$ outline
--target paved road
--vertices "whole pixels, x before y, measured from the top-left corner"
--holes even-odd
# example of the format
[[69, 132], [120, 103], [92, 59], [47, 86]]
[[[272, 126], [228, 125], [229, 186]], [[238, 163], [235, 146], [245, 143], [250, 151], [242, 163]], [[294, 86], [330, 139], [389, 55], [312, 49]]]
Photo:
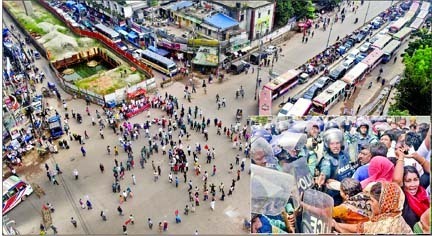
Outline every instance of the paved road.
[[[53, 186], [48, 182], [43, 165], [37, 158], [31, 158], [24, 163], [29, 167], [27, 172], [23, 173], [18, 169], [18, 174], [23, 175], [28, 181], [37, 183], [45, 190], [46, 195], [39, 199], [34, 194], [8, 214], [10, 218], [16, 220], [18, 230], [24, 234], [37, 234], [41, 219], [40, 210], [43, 203], [50, 202], [56, 207], [56, 211], [53, 215], [53, 222], [60, 234], [82, 234], [86, 233], [101, 234], [120, 234], [122, 224], [128, 218], [118, 216], [116, 210], [118, 203], [118, 195], [111, 192], [113, 157], [106, 154], [106, 145], [119, 145], [118, 137], [112, 134], [111, 130], [105, 129], [105, 140], [100, 139], [97, 127], [91, 126], [91, 121], [84, 111], [86, 103], [82, 100], [72, 100], [70, 95], [61, 92], [62, 96], [68, 100], [68, 107], [83, 114], [84, 122], [80, 125], [73, 119], [69, 121], [73, 133], [83, 134], [86, 129], [91, 139], [86, 140], [87, 158], [82, 157], [79, 150], [80, 146], [75, 142], [71, 143], [71, 150], [62, 150], [47, 161], [51, 168], [58, 162], [64, 174], [59, 178], [60, 186]], [[166, 220], [170, 223], [168, 233], [192, 234], [197, 230], [201, 232], [211, 232], [217, 234], [244, 233], [242, 226], [243, 218], [249, 216], [250, 206], [248, 164], [245, 171], [241, 173], [241, 180], [237, 183], [233, 196], [227, 197], [224, 202], [216, 201], [216, 209], [213, 213], [210, 209], [209, 201], [203, 202], [201, 197], [201, 206], [197, 207], [197, 212], [188, 216], [182, 216], [183, 223], [176, 225], [174, 219], [174, 212], [177, 208], [182, 213], [186, 204], [191, 204], [188, 200], [187, 185], [183, 183], [183, 176], [179, 174], [180, 184], [178, 189], [168, 182], [168, 158], [160, 153], [151, 158], [162, 168], [162, 177], [157, 183], [153, 183], [153, 173], [148, 163], [144, 170], [137, 167], [130, 172], [126, 171], [125, 180], [121, 181], [122, 189], [129, 185], [135, 194], [133, 199], [122, 204], [125, 215], [134, 214], [136, 224], [128, 227], [129, 234], [139, 233], [156, 234], [157, 222]], [[216, 136], [216, 130], [212, 125], [209, 129], [210, 138], [208, 143], [210, 147], [215, 147], [217, 172], [216, 176], [210, 177], [208, 183], [214, 183], [218, 186], [220, 182], [225, 182], [225, 191], [227, 195], [231, 181], [235, 174], [228, 174], [229, 163], [234, 163], [236, 154], [241, 152], [232, 148], [232, 143], [224, 136]], [[194, 105], [203, 106], [203, 113], [212, 119], [217, 116], [227, 126], [234, 123], [234, 116], [225, 112], [233, 106], [228, 102], [229, 108], [216, 112], [214, 100], [207, 100], [203, 94], [193, 98]], [[77, 208], [79, 199], [87, 196], [93, 202], [94, 210], [84, 210]], [[36, 61], [37, 66], [43, 69], [49, 81], [55, 81], [44, 59]], [[141, 138], [133, 143], [136, 161], [138, 167], [138, 151], [148, 140]], [[184, 143], [194, 146], [196, 142], [205, 143], [202, 134], [193, 132], [191, 140]], [[46, 102], [63, 114], [62, 104], [53, 98]], [[193, 176], [190, 169], [188, 176], [202, 190], [203, 183], [200, 176]], [[201, 154], [199, 163], [203, 166], [203, 171], [211, 172], [211, 164], [205, 164], [205, 154]], [[129, 120], [133, 123], [142, 123], [147, 119], [143, 113]], [[155, 225], [153, 231], [148, 230], [146, 220], [151, 217]], [[100, 210], [106, 210], [108, 222], [103, 222], [99, 216]], [[71, 216], [77, 219], [79, 227], [75, 230], [69, 220]], [[162, 117], [162, 112], [157, 110], [151, 110], [151, 117]], [[72, 172], [75, 168], [79, 170], [80, 176], [78, 181], [74, 180]], [[119, 161], [126, 162], [126, 154], [120, 150]], [[103, 163], [106, 170], [104, 174], [99, 173], [99, 163]], [[138, 184], [134, 186], [131, 179], [132, 172], [136, 175]], [[175, 84], [166, 91], [176, 94], [178, 91], [173, 91], [179, 84]], [[91, 105], [90, 109], [94, 115], [96, 109], [102, 110], [95, 105]], [[180, 103], [184, 103], [187, 110], [189, 104], [184, 100], [180, 98]], [[154, 126], [151, 131], [155, 133], [158, 127]], [[10, 20], [5, 18], [7, 25], [11, 24]], [[83, 230], [83, 223], [87, 227], [88, 231]], [[189, 156], [190, 167], [193, 161]], [[178, 97], [183, 98], [181, 92]], [[218, 192], [216, 198], [221, 197]], [[184, 89], [178, 88], [180, 92]]]

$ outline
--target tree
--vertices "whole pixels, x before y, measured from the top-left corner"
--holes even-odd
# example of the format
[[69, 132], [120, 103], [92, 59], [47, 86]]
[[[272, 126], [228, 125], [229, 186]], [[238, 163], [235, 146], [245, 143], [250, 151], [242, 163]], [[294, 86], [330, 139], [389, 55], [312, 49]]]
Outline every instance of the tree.
[[394, 103], [390, 107], [387, 115], [392, 116], [410, 116], [409, 112], [408, 110], [404, 110], [402, 111], [398, 109], [397, 108]]
[[292, 6], [294, 10], [294, 15], [299, 18], [297, 19], [302, 19], [306, 17], [308, 12], [307, 5], [305, 1], [292, 1]]
[[281, 27], [287, 24], [289, 19], [294, 15], [294, 10], [292, 6], [291, 1], [281, 0], [277, 0], [276, 3], [276, 9], [275, 14], [276, 22], [276, 26]]
[[413, 53], [411, 57], [408, 53], [405, 54], [404, 59], [405, 69], [403, 78], [397, 86], [396, 102], [394, 105], [393, 110], [408, 110], [410, 114], [417, 115], [431, 115], [431, 102], [432, 80], [432, 47], [421, 45]]

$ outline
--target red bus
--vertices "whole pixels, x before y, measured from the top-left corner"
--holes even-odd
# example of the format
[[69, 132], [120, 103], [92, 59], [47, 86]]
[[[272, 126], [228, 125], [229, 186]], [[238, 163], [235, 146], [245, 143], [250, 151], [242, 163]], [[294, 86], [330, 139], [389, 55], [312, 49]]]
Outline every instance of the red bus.
[[258, 104], [259, 102], [258, 112], [259, 116], [271, 116], [272, 102], [271, 91], [265, 87], [260, 91], [259, 98]]
[[293, 69], [291, 69], [264, 85], [264, 88], [268, 89], [271, 93], [271, 97], [273, 100], [281, 96], [296, 85], [297, 85], [299, 76], [301, 72], [301, 71]]
[[368, 73], [374, 69], [377, 65], [381, 63], [382, 59], [384, 54], [382, 50], [375, 48], [368, 56], [361, 61], [363, 63], [367, 64], [369, 68]]
[[359, 62], [358, 64], [354, 66], [351, 70], [346, 73], [342, 79], [347, 85], [348, 90], [352, 88], [360, 81], [364, 79], [365, 75], [367, 74], [368, 66], [368, 65], [362, 62]]

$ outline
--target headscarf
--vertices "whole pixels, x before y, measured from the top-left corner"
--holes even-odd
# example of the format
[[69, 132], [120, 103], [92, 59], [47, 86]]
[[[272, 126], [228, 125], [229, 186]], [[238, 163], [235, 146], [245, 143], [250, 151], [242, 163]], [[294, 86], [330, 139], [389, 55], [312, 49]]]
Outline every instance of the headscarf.
[[415, 195], [411, 195], [409, 192], [405, 191], [405, 195], [409, 206], [418, 217], [422, 217], [421, 216], [430, 206], [430, 201], [425, 189], [421, 186], [419, 186], [418, 189], [417, 193]]
[[368, 170], [369, 176], [368, 178], [362, 181], [361, 182], [362, 188], [364, 189], [368, 184], [372, 182], [383, 181], [387, 181], [391, 182], [393, 178], [394, 166], [392, 162], [388, 159], [386, 157], [380, 156], [376, 156], [371, 159]]
[[402, 190], [396, 183], [390, 182], [381, 182], [382, 185], [380, 198], [378, 203], [380, 208], [380, 214], [373, 216], [371, 219], [372, 222], [376, 222], [384, 218], [400, 216], [401, 215], [405, 199], [405, 195], [404, 195]]
[[378, 202], [380, 210], [379, 214], [372, 217], [370, 221], [361, 223], [357, 225], [357, 233], [374, 234], [412, 234], [412, 230], [402, 217], [402, 211], [404, 204], [405, 197], [402, 190], [396, 183], [390, 182], [381, 182], [381, 193], [380, 198]]

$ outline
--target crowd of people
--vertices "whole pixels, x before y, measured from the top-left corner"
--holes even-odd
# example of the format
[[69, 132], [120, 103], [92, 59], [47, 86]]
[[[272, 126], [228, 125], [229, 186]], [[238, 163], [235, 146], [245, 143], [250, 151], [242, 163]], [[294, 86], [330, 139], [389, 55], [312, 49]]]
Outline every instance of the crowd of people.
[[[283, 195], [274, 194], [285, 186], [273, 186], [268, 182], [262, 180], [265, 176], [257, 172], [258, 177], [252, 176], [252, 186], [259, 188], [266, 186], [256, 197], [252, 193], [252, 233], [329, 233], [333, 232], [348, 233], [392, 234], [405, 233], [430, 233], [430, 158], [431, 154], [430, 141], [431, 132], [429, 123], [417, 123], [416, 118], [410, 117], [408, 126], [407, 118], [364, 117], [308, 118], [302, 119], [290, 119], [278, 121], [262, 126], [252, 126], [251, 155], [253, 164], [286, 175], [295, 176], [298, 188], [285, 190]], [[318, 230], [313, 228], [308, 215], [313, 215], [326, 223]], [[312, 200], [304, 198], [311, 193], [318, 197]], [[326, 198], [331, 200], [331, 207], [325, 206]], [[262, 196], [267, 194], [269, 199], [262, 201]], [[280, 204], [280, 196], [287, 198]], [[277, 208], [277, 214], [273, 214]]]
[[[119, 143], [115, 145], [107, 145], [106, 150], [107, 155], [114, 156], [112, 171], [113, 181], [111, 191], [119, 197], [117, 211], [121, 215], [125, 214], [121, 204], [126, 204], [132, 197], [139, 197], [142, 193], [133, 191], [134, 187], [139, 184], [135, 175], [137, 167], [145, 171], [153, 172], [153, 181], [157, 184], [167, 176], [168, 181], [177, 189], [182, 184], [189, 186], [185, 195], [191, 201], [185, 202], [184, 215], [199, 212], [198, 207], [205, 201], [209, 202], [210, 209], [215, 210], [217, 201], [224, 201], [228, 197], [234, 194], [236, 185], [241, 179], [241, 175], [246, 172], [246, 158], [240, 160], [242, 155], [246, 157], [249, 155], [249, 149], [246, 145], [250, 136], [246, 125], [241, 125], [240, 123], [226, 124], [217, 117], [213, 118], [206, 116], [198, 106], [187, 107], [172, 95], [165, 93], [165, 95], [157, 94], [150, 98], [146, 98], [151, 107], [147, 112], [145, 120], [134, 124], [127, 120], [124, 113], [126, 105], [116, 108], [103, 107], [103, 111], [91, 110], [87, 105], [82, 112], [88, 115], [83, 117], [84, 124], [91, 120], [92, 127], [99, 130], [100, 138], [103, 139], [112, 135], [118, 138]], [[219, 169], [216, 160], [218, 151], [212, 143], [214, 138], [208, 137], [210, 133], [214, 135], [225, 136], [228, 142], [233, 142], [232, 147], [237, 156], [225, 159], [230, 162], [229, 169]], [[87, 130], [78, 130], [82, 123], [78, 123], [77, 130], [65, 125], [65, 131], [71, 141], [76, 140], [83, 157], [86, 157], [87, 151], [84, 140], [99, 138], [88, 135]], [[227, 173], [232, 176], [232, 180], [229, 184], [220, 182], [218, 191], [216, 190], [217, 172]], [[46, 164], [48, 180], [55, 185], [59, 184], [56, 178], [60, 171], [51, 170]], [[90, 210], [94, 208], [87, 195], [85, 200], [80, 199], [79, 204], [82, 208]], [[168, 220], [159, 222], [161, 232], [168, 229]], [[123, 233], [127, 235], [127, 226], [134, 221], [129, 219], [122, 226]], [[175, 216], [175, 223], [181, 223], [182, 220], [177, 208]], [[77, 112], [65, 109], [64, 119], [68, 124], [68, 112]], [[79, 181], [78, 169], [74, 169], [73, 174], [75, 180]], [[103, 209], [100, 217], [105, 221], [109, 219]], [[104, 173], [106, 163], [100, 163], [100, 172]], [[160, 163], [161, 157], [168, 160], [166, 167]], [[203, 181], [194, 184], [191, 180], [197, 177]], [[103, 134], [104, 129], [112, 129], [113, 133]], [[194, 137], [199, 137], [200, 142], [191, 143]], [[151, 163], [151, 168], [145, 167]], [[212, 169], [211, 173], [205, 169]], [[133, 181], [124, 181], [129, 178]], [[134, 163], [139, 162], [139, 167]], [[70, 221], [74, 225], [75, 220]], [[122, 156], [128, 157], [123, 160]], [[94, 120], [95, 115], [98, 121]]]

